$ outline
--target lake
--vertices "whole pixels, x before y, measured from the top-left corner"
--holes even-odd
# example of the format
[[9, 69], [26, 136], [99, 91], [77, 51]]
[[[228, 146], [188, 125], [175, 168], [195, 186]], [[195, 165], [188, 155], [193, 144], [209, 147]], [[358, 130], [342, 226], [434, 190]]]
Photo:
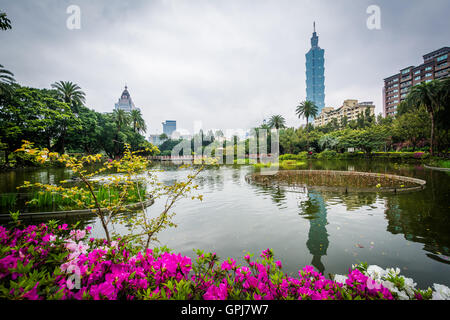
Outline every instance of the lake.
[[[304, 265], [311, 265], [324, 274], [345, 274], [351, 265], [360, 262], [365, 262], [383, 267], [400, 267], [403, 275], [413, 278], [422, 289], [437, 283], [450, 286], [450, 240], [449, 191], [450, 173], [426, 169], [421, 165], [405, 164], [376, 160], [328, 161], [312, 160], [307, 163], [308, 169], [347, 170], [396, 174], [427, 180], [425, 190], [397, 194], [375, 193], [346, 193], [313, 191], [306, 188], [268, 187], [246, 183], [245, 176], [255, 171], [252, 166], [222, 166], [205, 170], [198, 176], [199, 193], [203, 195], [203, 201], [184, 199], [176, 204], [174, 221], [179, 227], [166, 229], [159, 234], [160, 245], [165, 245], [182, 254], [194, 257], [193, 248], [217, 253], [221, 258], [232, 257], [241, 262], [246, 251], [259, 255], [263, 249], [272, 248], [276, 257], [282, 261], [284, 272], [295, 275]], [[62, 169], [29, 169], [1, 173], [0, 193], [15, 192], [15, 187], [26, 181], [52, 183], [71, 177], [70, 171]], [[166, 172], [159, 173], [161, 181], [168, 184], [187, 175], [186, 170], [176, 170], [173, 166], [156, 164]], [[86, 225], [91, 225], [95, 236], [103, 236], [101, 225], [95, 217], [78, 217]], [[157, 202], [147, 209], [149, 214], [158, 214], [163, 206]], [[115, 230], [122, 233], [127, 232], [127, 227], [115, 224]], [[66, 222], [73, 222], [76, 218], [71, 218]]]

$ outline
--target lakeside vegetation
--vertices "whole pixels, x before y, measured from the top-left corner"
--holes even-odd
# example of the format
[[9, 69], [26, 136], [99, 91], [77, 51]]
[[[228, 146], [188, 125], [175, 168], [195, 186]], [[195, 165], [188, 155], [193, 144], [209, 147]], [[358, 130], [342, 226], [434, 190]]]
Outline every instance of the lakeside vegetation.
[[[423, 152], [426, 159], [428, 153], [432, 156], [448, 157], [450, 142], [450, 78], [419, 84], [412, 88], [406, 100], [399, 105], [396, 117], [371, 116], [369, 109], [359, 114], [357, 119], [349, 121], [345, 116], [340, 121], [333, 119], [326, 126], [316, 127], [309, 123], [305, 126], [286, 128], [283, 115], [273, 115], [267, 123], [254, 128], [253, 135], [243, 140], [236, 136], [227, 141], [222, 131], [199, 132], [189, 141], [192, 152], [196, 154], [204, 154], [208, 150], [213, 157], [221, 151], [224, 157], [232, 152], [237, 160], [238, 148], [247, 156], [250, 152], [250, 143], [251, 139], [259, 141], [267, 133], [267, 146], [271, 145], [272, 128], [278, 131], [280, 154], [302, 155], [306, 152], [311, 158], [344, 159], [363, 157], [388, 157], [392, 159], [408, 158], [407, 153], [417, 154]], [[157, 149], [141, 135], [147, 131], [145, 122], [138, 110], [128, 113], [121, 110], [115, 110], [111, 113], [100, 113], [85, 107], [85, 95], [79, 86], [71, 82], [60, 81], [52, 84], [52, 89], [42, 89], [23, 87], [15, 83], [11, 72], [0, 68], [4, 75], [0, 95], [0, 149], [4, 154], [4, 167], [17, 167], [31, 164], [28, 158], [22, 158], [13, 152], [21, 146], [23, 140], [31, 141], [38, 147], [46, 148], [53, 152], [86, 155], [100, 153], [106, 158], [117, 159], [123, 155], [127, 143], [132, 150], [150, 150], [146, 155], [169, 155], [183, 139], [173, 140], [164, 136], [164, 141]], [[296, 108], [297, 116], [307, 118], [317, 116], [317, 109], [306, 100]], [[351, 148], [355, 152], [348, 152]], [[201, 141], [200, 145], [195, 141]]]
[[14, 211], [22, 209], [26, 207], [32, 210], [38, 210], [43, 211], [47, 210], [60, 211], [66, 211], [83, 209], [95, 207], [95, 200], [93, 194], [100, 203], [104, 203], [110, 206], [118, 201], [122, 198], [123, 204], [126, 205], [140, 202], [142, 198], [147, 200], [145, 185], [140, 185], [138, 190], [134, 188], [129, 188], [125, 194], [121, 194], [121, 189], [111, 185], [104, 184], [94, 188], [95, 189], [92, 195], [86, 190], [70, 196], [60, 192], [36, 190], [25, 194], [20, 194], [20, 198], [24, 200], [23, 206], [18, 202], [19, 198], [18, 194], [12, 193], [0, 195], [0, 207]]
[[166, 247], [143, 251], [122, 239], [108, 240], [89, 238], [91, 228], [78, 229], [76, 225], [70, 227], [66, 224], [59, 225], [55, 220], [47, 224], [33, 225], [23, 228], [13, 224], [10, 228], [0, 227], [0, 243], [4, 249], [0, 253], [0, 299], [51, 300], [75, 299], [80, 300], [218, 300], [431, 300], [450, 299], [450, 288], [434, 283], [433, 288], [419, 289], [413, 279], [400, 275], [400, 270], [392, 268], [384, 269], [362, 263], [350, 268], [347, 275], [333, 275], [328, 279], [311, 266], [304, 266], [294, 277], [282, 272], [283, 263], [276, 259], [272, 250], [264, 250], [258, 259], [248, 252], [244, 257], [245, 265], [241, 265], [231, 258], [221, 261], [216, 253], [206, 253], [197, 249], [195, 259], [172, 253]]
[[[192, 138], [190, 142], [191, 149], [197, 154], [210, 150], [213, 156], [221, 150], [225, 158], [227, 153], [233, 153], [237, 160], [238, 148], [247, 156], [250, 152], [250, 140], [261, 139], [263, 129], [267, 134], [267, 145], [271, 146], [271, 129], [277, 130], [279, 138], [280, 155], [289, 154], [300, 155], [301, 160], [308, 158], [345, 159], [379, 157], [394, 159], [425, 159], [431, 157], [448, 157], [450, 144], [450, 79], [436, 80], [418, 85], [411, 89], [406, 99], [398, 107], [396, 117], [377, 115], [371, 115], [369, 109], [359, 114], [357, 120], [349, 120], [344, 116], [341, 120], [333, 119], [325, 126], [315, 127], [309, 123], [305, 126], [287, 128], [283, 115], [273, 115], [268, 122], [254, 128], [253, 135], [243, 140], [236, 136], [227, 141], [223, 136], [223, 132], [219, 131], [215, 132], [209, 131], [206, 134], [202, 131]], [[303, 101], [296, 109], [297, 115], [306, 119], [317, 116], [317, 109], [311, 102]], [[173, 148], [183, 140], [166, 139], [159, 147], [162, 155], [171, 155]], [[195, 145], [195, 139], [201, 139], [202, 143], [201, 148]], [[355, 152], [347, 152], [352, 148]], [[311, 155], [306, 158], [305, 154]]]
[[[81, 228], [50, 220], [45, 224], [24, 226], [20, 220], [20, 212], [11, 213], [12, 223], [0, 227], [0, 299], [21, 300], [65, 299], [104, 300], [294, 300], [450, 300], [450, 288], [434, 283], [433, 288], [419, 289], [413, 279], [401, 275], [398, 268], [385, 269], [362, 263], [351, 267], [345, 275], [331, 275], [327, 278], [311, 266], [304, 266], [295, 276], [283, 272], [283, 262], [276, 259], [272, 250], [266, 249], [256, 260], [250, 252], [244, 256], [244, 266], [229, 257], [221, 261], [217, 254], [197, 250], [195, 259], [172, 253], [168, 248], [150, 249], [150, 243], [156, 242], [158, 231], [176, 226], [172, 220], [174, 203], [185, 197], [202, 200], [202, 196], [190, 194], [199, 187], [192, 183], [203, 167], [198, 168], [188, 175], [186, 180], [176, 180], [166, 185], [150, 172], [146, 156], [157, 154], [159, 150], [146, 141], [143, 135], [147, 128], [139, 112], [116, 111], [109, 114], [99, 113], [85, 106], [85, 94], [77, 84], [66, 81], [54, 82], [49, 90], [23, 87], [14, 82], [13, 73], [0, 66], [0, 148], [5, 154], [5, 169], [37, 164], [68, 167], [81, 181], [82, 187], [68, 185], [63, 180], [56, 184], [24, 183], [24, 188], [37, 188], [29, 205], [43, 208], [56, 205], [63, 209], [90, 209], [103, 229], [106, 239], [90, 237], [91, 227]], [[286, 128], [283, 115], [274, 115], [267, 124], [256, 128], [256, 136], [241, 141], [235, 136], [230, 150], [223, 140], [214, 139], [223, 135], [200, 132], [202, 143], [200, 153], [209, 147], [213, 155], [223, 148], [225, 155], [242, 147], [248, 155], [250, 139], [258, 139], [261, 128], [279, 130], [282, 155], [278, 163], [256, 163], [255, 168], [276, 167], [289, 170], [303, 167], [308, 159], [350, 159], [367, 158], [431, 160], [445, 166], [449, 161], [432, 158], [436, 153], [447, 154], [449, 141], [445, 110], [449, 104], [437, 104], [426, 96], [434, 88], [425, 86], [400, 109], [398, 118], [376, 118], [365, 113], [356, 122], [334, 121], [325, 127], [314, 128], [307, 121], [318, 109], [307, 100], [297, 107], [296, 113], [306, 118], [307, 124], [304, 128]], [[147, 216], [144, 208], [136, 215], [115, 220], [115, 213], [124, 211], [126, 204], [143, 200], [149, 196], [164, 203], [160, 211]], [[89, 178], [111, 169], [123, 176], [111, 178], [112, 188], [92, 182]], [[160, 149], [167, 155], [179, 141], [167, 139]], [[1, 205], [13, 209], [17, 202], [16, 195], [0, 200]], [[116, 234], [113, 226], [116, 221], [129, 228], [129, 234]], [[134, 178], [146, 174], [148, 190]], [[380, 185], [380, 180], [357, 181], [363, 185]], [[0, 29], [11, 27], [0, 13]], [[436, 84], [436, 90], [443, 90], [445, 84]], [[311, 229], [311, 234], [320, 235], [317, 229]], [[272, 137], [269, 133], [267, 140], [269, 147]], [[355, 148], [357, 152], [348, 152], [348, 148]], [[420, 224], [430, 223], [423, 218]], [[243, 163], [252, 163], [246, 158]]]

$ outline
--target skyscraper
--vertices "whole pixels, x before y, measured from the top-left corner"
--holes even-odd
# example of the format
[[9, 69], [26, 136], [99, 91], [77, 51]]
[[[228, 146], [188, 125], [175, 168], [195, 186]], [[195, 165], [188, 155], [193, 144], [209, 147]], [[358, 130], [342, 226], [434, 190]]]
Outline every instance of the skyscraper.
[[166, 121], [162, 123], [163, 127], [163, 133], [164, 133], [169, 137], [171, 137], [172, 133], [176, 131], [176, 121], [174, 120], [166, 120]]
[[318, 37], [315, 28], [315, 22], [313, 23], [314, 29], [313, 35], [311, 39], [311, 48], [306, 55], [306, 99], [315, 103], [318, 108], [318, 115], [325, 106], [324, 100], [325, 98], [324, 73], [324, 49], [321, 49], [318, 45]]

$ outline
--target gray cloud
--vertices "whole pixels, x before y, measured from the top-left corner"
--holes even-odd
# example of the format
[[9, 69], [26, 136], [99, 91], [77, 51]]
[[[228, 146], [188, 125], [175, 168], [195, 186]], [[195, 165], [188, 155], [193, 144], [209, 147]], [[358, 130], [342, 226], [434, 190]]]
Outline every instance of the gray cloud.
[[[448, 45], [449, 15], [450, 3], [446, 0], [423, 1], [416, 0], [378, 1], [352, 0], [328, 1], [272, 0], [110, 1], [0, 0], [0, 9], [5, 10], [13, 23], [13, 30], [0, 33], [0, 63], [15, 73], [16, 79], [24, 85], [47, 88], [55, 81], [68, 80], [78, 83], [86, 92], [88, 106], [100, 112], [111, 111], [126, 82], [136, 105], [141, 108], [151, 132], [161, 132], [161, 122], [167, 119], [176, 119], [181, 127], [192, 129], [195, 120], [201, 120], [205, 128], [251, 128], [273, 114], [283, 114], [290, 126], [297, 126], [304, 121], [296, 118], [294, 110], [298, 102], [305, 99], [305, 54], [309, 48], [313, 21], [316, 20], [320, 46], [325, 49], [326, 105], [336, 107], [349, 98], [375, 102], [377, 112], [381, 112], [383, 78], [394, 74], [402, 67], [421, 63], [423, 54]], [[373, 31], [366, 29], [366, 8], [372, 4], [379, 4], [382, 15], [382, 29]], [[67, 30], [66, 25], [66, 7], [75, 3], [81, 7], [81, 30]]]

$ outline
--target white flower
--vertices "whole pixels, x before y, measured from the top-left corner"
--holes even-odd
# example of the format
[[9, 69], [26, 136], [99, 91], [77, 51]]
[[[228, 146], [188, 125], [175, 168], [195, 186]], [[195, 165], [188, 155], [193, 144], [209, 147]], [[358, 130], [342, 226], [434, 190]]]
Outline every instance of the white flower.
[[432, 296], [432, 300], [450, 300], [450, 289], [447, 287], [443, 285], [438, 284], [434, 284], [433, 286], [435, 291], [433, 292]]
[[347, 281], [348, 277], [343, 275], [335, 275], [334, 277], [334, 281], [338, 283], [340, 283], [344, 285], [346, 284], [346, 279]]
[[404, 284], [406, 293], [412, 298], [413, 296], [414, 298], [414, 290], [417, 284], [414, 282], [412, 278], [407, 278], [402, 276], [402, 277], [404, 280]]
[[392, 268], [387, 268], [386, 271], [389, 275], [396, 276], [400, 274], [400, 269], [397, 267], [396, 269]]
[[386, 271], [380, 267], [376, 265], [372, 265], [368, 267], [367, 271], [367, 275], [375, 280], [380, 280], [384, 277], [386, 276]]
[[408, 300], [410, 299], [408, 295], [403, 291], [398, 291], [397, 293], [400, 300]]
[[392, 282], [386, 280], [382, 281], [383, 288], [384, 287], [391, 291], [398, 291], [394, 284]]

